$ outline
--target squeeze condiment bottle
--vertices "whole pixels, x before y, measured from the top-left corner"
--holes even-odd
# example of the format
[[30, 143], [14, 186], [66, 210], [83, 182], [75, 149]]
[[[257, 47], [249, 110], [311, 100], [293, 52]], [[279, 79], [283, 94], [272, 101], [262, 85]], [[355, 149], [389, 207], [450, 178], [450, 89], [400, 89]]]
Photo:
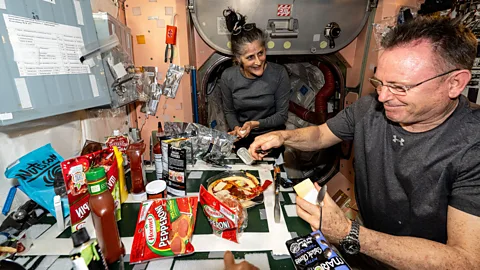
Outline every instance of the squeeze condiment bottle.
[[113, 146], [114, 151], [117, 161], [118, 173], [120, 192], [120, 202], [123, 203], [127, 200], [128, 196], [128, 192], [125, 179], [125, 174], [123, 165], [124, 161], [124, 159], [121, 151], [115, 146]]
[[107, 263], [111, 264], [122, 258], [120, 257], [126, 253], [122, 242], [121, 241], [115, 216], [115, 208], [113, 196], [108, 189], [105, 170], [103, 167], [89, 169], [85, 175], [88, 183], [88, 190], [90, 194], [89, 201], [90, 212], [99, 244]]
[[71, 237], [73, 242], [74, 249], [70, 252], [70, 256], [75, 270], [108, 270], [107, 264], [99, 246], [97, 239], [91, 239], [86, 229], [82, 228], [77, 231], [73, 233]]
[[145, 171], [143, 165], [143, 154], [145, 150], [145, 144], [142, 139], [141, 141], [134, 143], [129, 145], [126, 152], [128, 157], [130, 161], [130, 166], [131, 188], [130, 192], [135, 200], [145, 200], [147, 196], [146, 195], [145, 184], [146, 176]]
[[157, 139], [157, 143], [154, 145], [153, 150], [154, 157], [155, 163], [156, 179], [163, 179], [162, 174], [163, 176], [163, 166], [162, 153], [161, 142], [160, 138], [165, 135], [164, 134], [161, 122], [158, 122]]

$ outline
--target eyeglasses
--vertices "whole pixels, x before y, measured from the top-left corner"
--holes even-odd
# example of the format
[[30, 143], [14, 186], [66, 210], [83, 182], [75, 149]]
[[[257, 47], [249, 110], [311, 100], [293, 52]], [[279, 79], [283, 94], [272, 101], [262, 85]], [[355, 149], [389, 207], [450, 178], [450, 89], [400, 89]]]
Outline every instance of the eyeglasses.
[[460, 69], [454, 69], [447, 72], [442, 73], [413, 85], [390, 84], [385, 84], [381, 81], [373, 77], [369, 79], [370, 83], [374, 86], [378, 94], [382, 91], [382, 86], [386, 86], [390, 92], [396, 95], [404, 96], [407, 95], [407, 91], [422, 84], [440, 77], [444, 76]]
[[250, 31], [256, 27], [256, 24], [254, 23], [248, 23], [244, 25], [239, 27], [237, 26], [235, 26], [234, 30], [232, 32], [233, 35], [239, 35], [243, 29], [243, 31]]

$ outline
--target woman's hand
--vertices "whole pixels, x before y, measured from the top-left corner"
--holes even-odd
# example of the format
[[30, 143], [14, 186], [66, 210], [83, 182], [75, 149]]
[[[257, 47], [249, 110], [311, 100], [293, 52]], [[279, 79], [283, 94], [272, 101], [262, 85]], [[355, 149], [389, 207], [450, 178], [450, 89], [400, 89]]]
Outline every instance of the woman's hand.
[[250, 133], [252, 129], [258, 128], [259, 124], [259, 122], [257, 121], [248, 121], [244, 123], [244, 124], [237, 134], [238, 134], [237, 136], [241, 137], [239, 138], [244, 138], [248, 136]]
[[229, 251], [226, 251], [224, 255], [224, 262], [225, 270], [258, 270], [260, 269], [251, 264], [246, 261], [236, 264], [234, 258], [233, 254]]
[[244, 123], [244, 124], [237, 134], [238, 134], [237, 136], [241, 137], [239, 138], [244, 138], [248, 136], [249, 135], [251, 130], [252, 130], [252, 123], [249, 121], [248, 121]]
[[239, 137], [239, 132], [241, 128], [239, 126], [235, 126], [234, 130], [233, 130], [229, 132], [228, 133], [228, 134]]

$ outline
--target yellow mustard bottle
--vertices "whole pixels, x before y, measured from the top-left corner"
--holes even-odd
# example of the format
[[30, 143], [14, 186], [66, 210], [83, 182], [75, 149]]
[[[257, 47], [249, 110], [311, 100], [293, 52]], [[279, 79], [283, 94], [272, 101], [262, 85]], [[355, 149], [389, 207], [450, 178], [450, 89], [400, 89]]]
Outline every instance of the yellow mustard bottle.
[[114, 146], [113, 147], [117, 162], [119, 176], [120, 194], [120, 202], [123, 203], [127, 200], [128, 196], [128, 192], [125, 179], [125, 176], [123, 164], [123, 156], [121, 151], [119, 151], [118, 147]]

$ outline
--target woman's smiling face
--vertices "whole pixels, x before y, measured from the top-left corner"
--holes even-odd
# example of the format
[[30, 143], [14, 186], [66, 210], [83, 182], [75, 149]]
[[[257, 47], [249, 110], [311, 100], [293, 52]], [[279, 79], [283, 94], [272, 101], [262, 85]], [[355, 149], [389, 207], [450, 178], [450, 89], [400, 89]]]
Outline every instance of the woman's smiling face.
[[250, 43], [246, 43], [243, 47], [243, 52], [238, 58], [240, 65], [243, 70], [245, 77], [250, 78], [262, 77], [265, 68], [266, 60], [266, 50], [259, 40], [257, 40]]

